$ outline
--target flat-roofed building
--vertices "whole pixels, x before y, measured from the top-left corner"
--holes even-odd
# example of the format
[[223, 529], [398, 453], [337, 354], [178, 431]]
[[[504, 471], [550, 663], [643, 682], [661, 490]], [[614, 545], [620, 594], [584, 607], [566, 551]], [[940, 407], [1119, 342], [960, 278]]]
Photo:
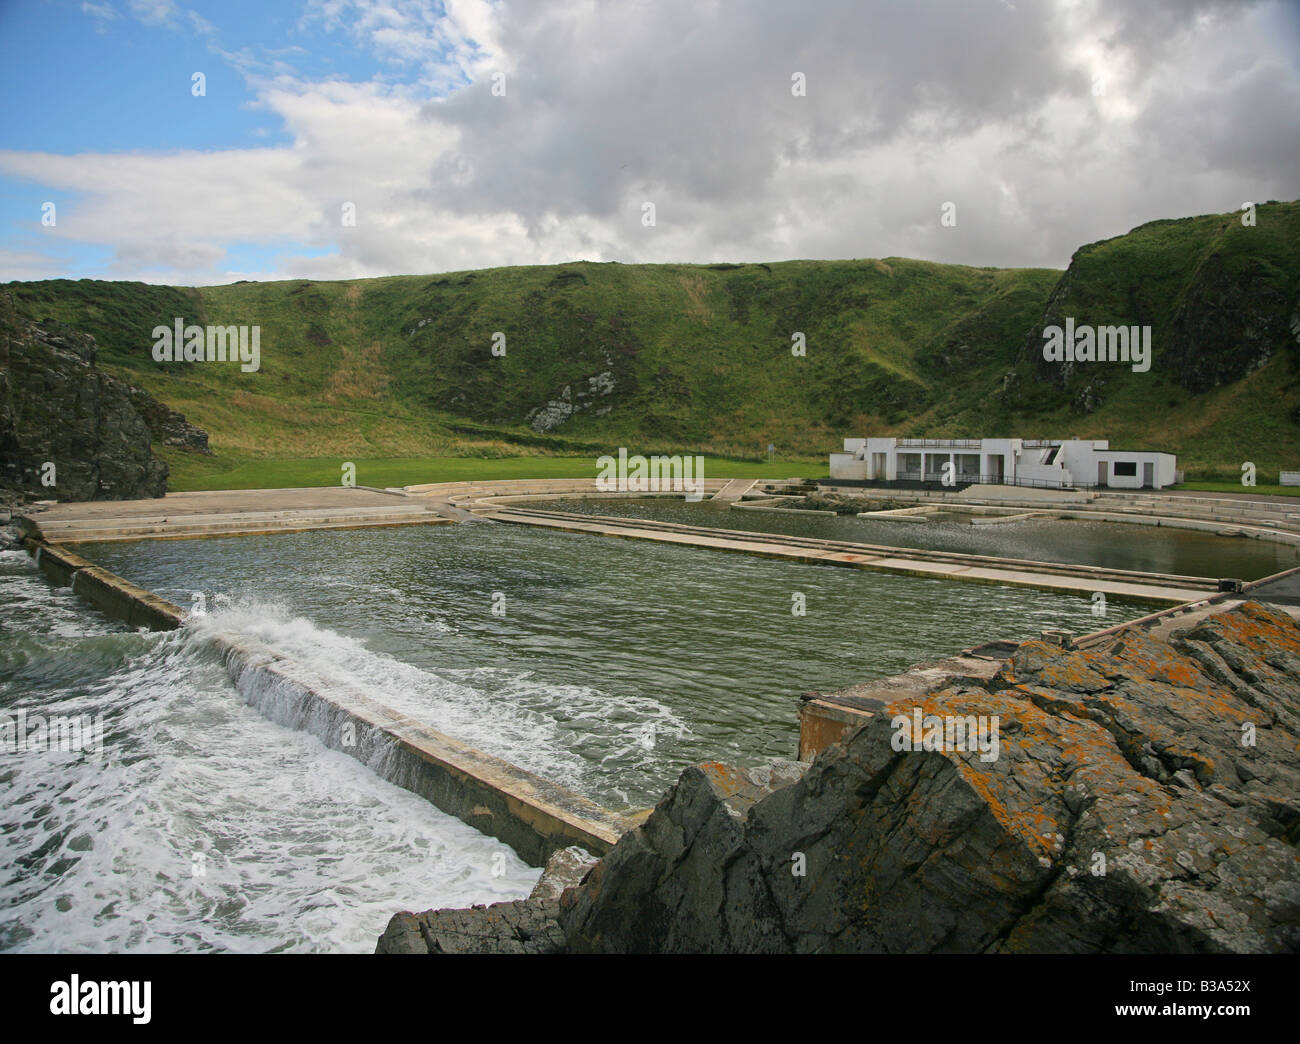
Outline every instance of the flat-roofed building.
[[1006, 438], [944, 439], [869, 438], [845, 438], [844, 452], [830, 454], [830, 478], [836, 480], [893, 483], [999, 484], [1061, 488], [1162, 489], [1176, 482], [1176, 455], [1148, 450], [1111, 450], [1107, 440], [1058, 439], [1036, 440]]

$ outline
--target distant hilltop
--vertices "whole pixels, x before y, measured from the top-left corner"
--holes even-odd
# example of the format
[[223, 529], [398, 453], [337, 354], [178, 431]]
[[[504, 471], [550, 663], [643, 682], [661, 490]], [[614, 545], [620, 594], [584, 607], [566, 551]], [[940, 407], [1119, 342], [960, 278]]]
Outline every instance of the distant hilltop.
[[[847, 435], [865, 431], [906, 437], [970, 437], [996, 427], [1032, 438], [1067, 434], [1176, 452], [1189, 477], [1236, 476], [1247, 459], [1266, 473], [1300, 465], [1300, 202], [1280, 202], [1222, 214], [1153, 222], [1077, 250], [1067, 270], [976, 268], [905, 259], [694, 265], [569, 264], [329, 282], [298, 280], [189, 288], [78, 280], [8, 283], [16, 308], [28, 319], [54, 318], [95, 337], [102, 369], [129, 379], [209, 432], [214, 451], [297, 457], [369, 455], [563, 453], [599, 456], [621, 445], [643, 452], [697, 452], [736, 457], [825, 456]], [[259, 367], [155, 360], [153, 330], [182, 316], [195, 327], [260, 331]], [[1139, 360], [1043, 351], [1051, 330], [1140, 330]]]

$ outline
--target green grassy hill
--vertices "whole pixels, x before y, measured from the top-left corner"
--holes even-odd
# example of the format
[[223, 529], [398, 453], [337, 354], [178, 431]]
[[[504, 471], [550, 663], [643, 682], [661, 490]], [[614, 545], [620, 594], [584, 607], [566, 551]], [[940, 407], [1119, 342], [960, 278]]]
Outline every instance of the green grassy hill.
[[[1191, 472], [1230, 475], [1247, 458], [1259, 465], [1261, 482], [1279, 466], [1300, 466], [1300, 315], [1300, 203], [1260, 205], [1256, 228], [1243, 228], [1238, 214], [1155, 222], [1077, 251], [1069, 270], [971, 268], [904, 259], [731, 265], [572, 264], [333, 282], [287, 281], [190, 289], [82, 280], [8, 284], [19, 310], [30, 317], [60, 319], [97, 337], [100, 365], [142, 386], [210, 432], [214, 459], [197, 459], [169, 447], [161, 450], [181, 478], [271, 459], [588, 456], [622, 445], [638, 450], [692, 450], [754, 460], [771, 441], [785, 458], [819, 459], [848, 434], [1083, 436], [1178, 452]], [[1094, 324], [1152, 324], [1155, 357], [1149, 374], [1132, 373], [1123, 364], [1090, 364], [1068, 373], [1041, 360], [1041, 327], [1066, 315]], [[151, 359], [152, 329], [181, 316], [187, 323], [261, 326], [261, 369], [247, 374], [231, 363], [160, 364]], [[794, 334], [804, 334], [806, 356], [791, 354]], [[505, 356], [491, 353], [497, 332], [505, 335]]]

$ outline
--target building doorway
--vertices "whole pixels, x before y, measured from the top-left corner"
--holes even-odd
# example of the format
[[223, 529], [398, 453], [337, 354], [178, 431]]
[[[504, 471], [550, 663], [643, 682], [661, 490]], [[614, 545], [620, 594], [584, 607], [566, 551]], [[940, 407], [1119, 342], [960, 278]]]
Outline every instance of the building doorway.
[[1004, 458], [1002, 454], [986, 455], [986, 467], [982, 481], [1001, 485], [1004, 481]]
[[1108, 485], [1108, 463], [1105, 461], [1098, 461], [1098, 471], [1097, 484], [1104, 487]]

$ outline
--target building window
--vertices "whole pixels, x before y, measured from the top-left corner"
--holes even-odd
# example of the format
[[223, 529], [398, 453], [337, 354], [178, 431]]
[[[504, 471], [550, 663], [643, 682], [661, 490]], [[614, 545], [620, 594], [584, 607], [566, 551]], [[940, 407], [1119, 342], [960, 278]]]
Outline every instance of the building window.
[[1118, 477], [1136, 477], [1137, 473], [1137, 462], [1131, 461], [1117, 461], [1113, 463], [1113, 474]]

